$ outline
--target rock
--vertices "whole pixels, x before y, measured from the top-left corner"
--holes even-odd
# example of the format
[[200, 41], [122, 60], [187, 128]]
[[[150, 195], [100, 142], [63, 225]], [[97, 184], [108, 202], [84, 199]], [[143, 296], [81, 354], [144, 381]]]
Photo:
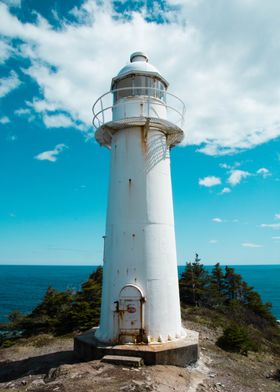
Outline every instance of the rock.
[[78, 373], [74, 373], [70, 375], [70, 379], [81, 378], [82, 375]]
[[41, 379], [36, 379], [32, 381], [30, 385], [27, 389], [27, 391], [34, 391], [34, 392], [38, 390], [38, 388], [43, 387], [41, 386], [45, 386], [45, 384], [43, 380]]
[[44, 380], [46, 383], [54, 381], [58, 376], [59, 378], [60, 372], [60, 368], [51, 368], [47, 374], [44, 378]]
[[132, 384], [136, 385], [137, 386], [142, 386], [146, 383], [144, 381], [136, 380], [132, 380]]

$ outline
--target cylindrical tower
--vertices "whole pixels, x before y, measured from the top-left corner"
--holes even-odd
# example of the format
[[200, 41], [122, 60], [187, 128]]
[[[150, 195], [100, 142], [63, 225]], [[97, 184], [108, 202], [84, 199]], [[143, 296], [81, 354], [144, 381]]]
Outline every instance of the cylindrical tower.
[[[94, 117], [93, 122], [96, 129], [96, 140], [101, 144], [111, 149], [111, 162], [104, 255], [101, 321], [95, 335], [98, 340], [109, 343], [166, 342], [185, 336], [181, 323], [176, 251], [170, 166], [170, 148], [181, 142], [183, 136], [182, 125], [184, 113], [184, 104], [175, 96], [167, 93], [168, 83], [148, 61], [147, 56], [141, 52], [131, 54], [130, 64], [126, 65], [112, 81], [111, 90], [98, 99], [93, 108]], [[105, 103], [108, 98], [113, 98], [113, 102]]]

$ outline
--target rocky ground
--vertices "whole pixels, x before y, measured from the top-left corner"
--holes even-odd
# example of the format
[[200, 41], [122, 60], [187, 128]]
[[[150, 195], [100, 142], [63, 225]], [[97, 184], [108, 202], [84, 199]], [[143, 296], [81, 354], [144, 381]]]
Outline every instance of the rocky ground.
[[168, 392], [172, 391], [185, 392], [215, 392], [219, 391], [230, 392], [280, 392], [280, 382], [272, 378], [276, 370], [280, 368], [280, 358], [264, 353], [249, 353], [248, 357], [225, 352], [215, 346], [215, 342], [221, 331], [215, 330], [196, 322], [188, 322], [186, 327], [199, 331], [200, 335], [200, 359], [196, 365], [183, 368], [179, 368], [171, 366], [144, 366], [139, 369], [130, 368], [103, 363], [97, 360], [85, 363], [79, 363], [73, 353], [73, 337], [57, 338], [45, 335], [20, 341], [16, 346], [0, 350], [0, 392], [9, 390], [19, 392], [27, 391], [34, 392], [128, 392], [132, 391], [137, 392], [153, 391]]

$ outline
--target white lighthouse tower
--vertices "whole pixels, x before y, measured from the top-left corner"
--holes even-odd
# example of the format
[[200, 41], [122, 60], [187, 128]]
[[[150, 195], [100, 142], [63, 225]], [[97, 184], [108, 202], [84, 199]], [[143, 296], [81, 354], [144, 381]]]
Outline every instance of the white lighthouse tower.
[[179, 98], [167, 93], [168, 83], [154, 66], [149, 63], [146, 55], [140, 51], [131, 55], [129, 64], [123, 67], [112, 81], [110, 92], [100, 97], [93, 107], [93, 122], [96, 129], [96, 139], [100, 145], [108, 147], [111, 151], [110, 179], [106, 228], [106, 234], [104, 238], [104, 260], [101, 317], [100, 325], [95, 334], [98, 341], [110, 344], [141, 343], [166, 343], [183, 338], [186, 334], [181, 324], [176, 251], [170, 166], [170, 148], [181, 142], [183, 135], [182, 125], [184, 114], [184, 104]]

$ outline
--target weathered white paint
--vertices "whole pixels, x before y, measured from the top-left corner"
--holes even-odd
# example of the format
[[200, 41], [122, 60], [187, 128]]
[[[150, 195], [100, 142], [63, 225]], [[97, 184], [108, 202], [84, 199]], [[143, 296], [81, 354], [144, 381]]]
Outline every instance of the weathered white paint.
[[[105, 240], [104, 245], [104, 260], [102, 301], [100, 326], [95, 334], [98, 339], [105, 342], [116, 343], [127, 330], [141, 327], [146, 342], [163, 342], [175, 339], [185, 335], [181, 322], [178, 282], [172, 194], [170, 170], [170, 153], [163, 130], [144, 126], [131, 126], [119, 130], [112, 135], [110, 179]], [[130, 110], [125, 112], [121, 101], [113, 110], [113, 121], [136, 116], [142, 117], [146, 115], [146, 108], [128, 97], [123, 101], [131, 101]], [[154, 104], [160, 118], [165, 121], [166, 113], [164, 102], [154, 98]], [[136, 313], [126, 313], [124, 319], [122, 313], [129, 304], [135, 305]], [[128, 331], [123, 341], [135, 342], [135, 336]]]
[[163, 119], [167, 119], [166, 107], [165, 103], [161, 100], [153, 97], [137, 96], [138, 97], [129, 97], [120, 99], [113, 107], [113, 120], [126, 119], [134, 117], [153, 117]]

